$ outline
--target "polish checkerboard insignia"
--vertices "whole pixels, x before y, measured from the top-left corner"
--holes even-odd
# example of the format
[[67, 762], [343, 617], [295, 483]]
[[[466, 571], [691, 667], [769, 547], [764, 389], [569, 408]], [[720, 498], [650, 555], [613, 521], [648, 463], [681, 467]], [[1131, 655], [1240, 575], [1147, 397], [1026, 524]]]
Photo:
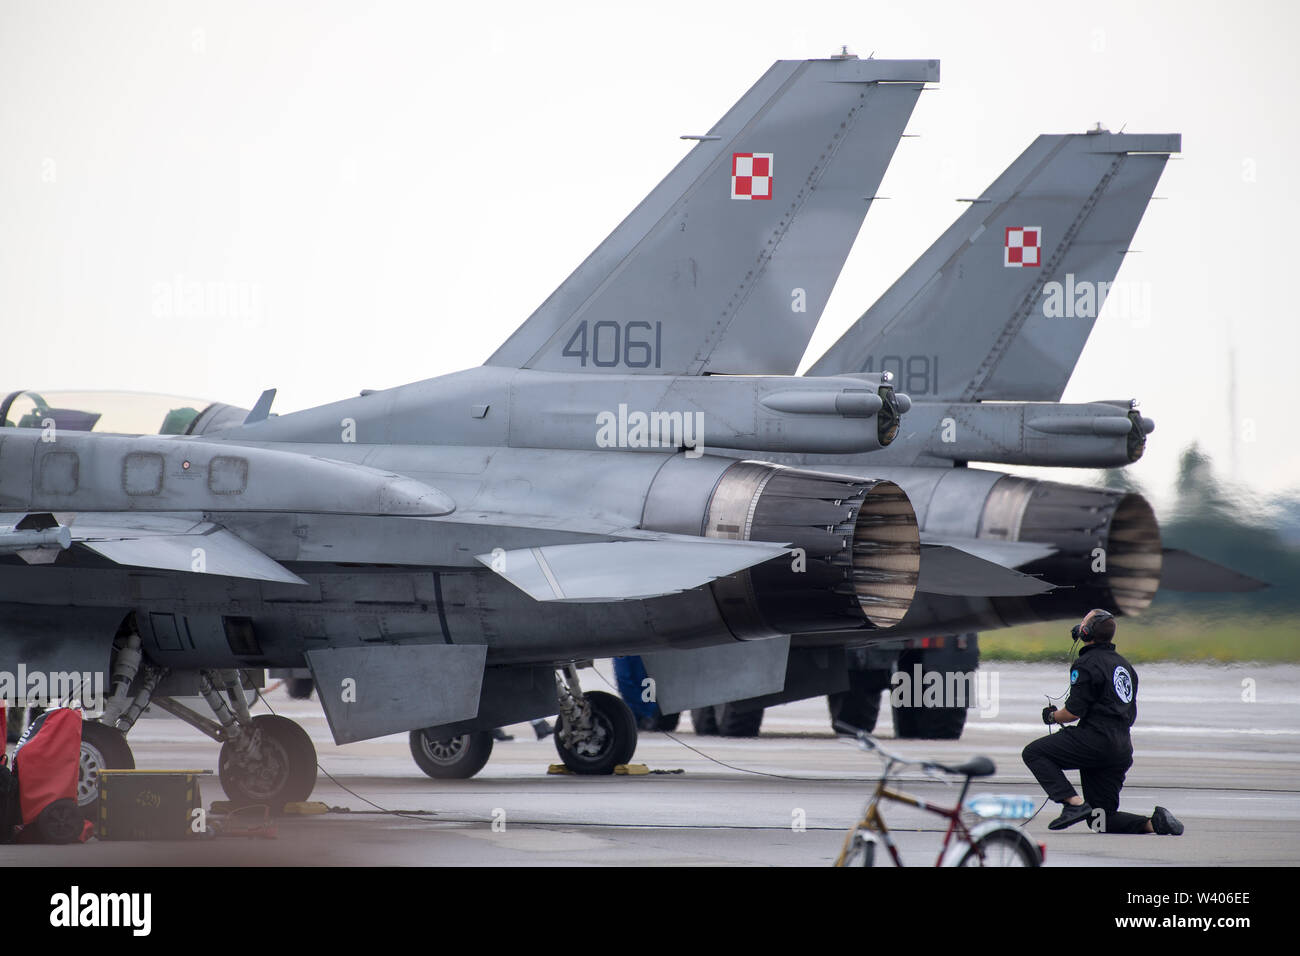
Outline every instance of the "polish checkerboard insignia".
[[1021, 227], [1006, 227], [1004, 246], [1004, 267], [1039, 267], [1041, 263], [1041, 226], [1023, 226]]
[[738, 200], [771, 200], [773, 195], [773, 153], [734, 153], [732, 163], [731, 198]]

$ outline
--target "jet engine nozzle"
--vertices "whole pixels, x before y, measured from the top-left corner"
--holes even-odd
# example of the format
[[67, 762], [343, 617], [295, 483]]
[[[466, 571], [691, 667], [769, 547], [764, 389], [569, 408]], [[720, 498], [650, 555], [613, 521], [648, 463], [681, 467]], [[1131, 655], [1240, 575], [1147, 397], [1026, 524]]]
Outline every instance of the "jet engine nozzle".
[[[719, 474], [702, 471], [698, 477], [711, 485], [697, 533], [716, 538], [778, 542], [792, 545], [793, 553], [715, 581], [711, 587], [728, 626], [739, 639], [749, 639], [783, 634], [890, 627], [900, 621], [910, 605], [919, 579], [920, 548], [917, 518], [908, 498], [899, 486], [891, 482], [785, 467], [764, 462], [742, 461], [729, 463]], [[667, 520], [668, 502], [655, 498], [683, 487], [684, 470], [665, 476], [663, 486], [652, 489], [646, 512], [656, 530], [683, 530], [686, 521]]]
[[[1150, 505], [1141, 494], [1108, 489], [1092, 488], [1007, 476], [998, 481], [988, 495], [981, 519], [980, 536], [1050, 544], [1055, 553], [1018, 569], [1027, 574], [1039, 575], [1059, 587], [1053, 593], [1020, 599], [995, 599], [999, 606], [1014, 601], [1025, 601], [1039, 612], [1030, 616], [1048, 620], [1059, 619], [1100, 607], [1125, 615], [1137, 614], [1149, 606], [1160, 584], [1162, 549], [1158, 523]], [[1024, 617], [1007, 609], [1013, 619]]]

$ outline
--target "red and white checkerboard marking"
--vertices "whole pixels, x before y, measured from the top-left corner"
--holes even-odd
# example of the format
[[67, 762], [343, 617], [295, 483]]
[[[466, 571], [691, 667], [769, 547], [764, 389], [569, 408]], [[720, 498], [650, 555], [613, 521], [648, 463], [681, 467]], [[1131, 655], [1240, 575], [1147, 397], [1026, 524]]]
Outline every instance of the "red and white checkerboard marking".
[[772, 200], [773, 153], [734, 153], [733, 158], [731, 184], [731, 198], [741, 200]]
[[1026, 227], [1006, 227], [1004, 246], [1004, 267], [1039, 267], [1041, 263], [1041, 227]]

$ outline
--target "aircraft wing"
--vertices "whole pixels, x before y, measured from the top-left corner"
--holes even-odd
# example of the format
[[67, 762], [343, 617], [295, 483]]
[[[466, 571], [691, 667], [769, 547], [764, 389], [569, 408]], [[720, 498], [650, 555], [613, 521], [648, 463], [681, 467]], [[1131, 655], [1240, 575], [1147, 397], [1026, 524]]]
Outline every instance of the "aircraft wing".
[[476, 555], [478, 560], [538, 601], [590, 602], [594, 603], [652, 598], [691, 589], [789, 552], [787, 545], [763, 542], [731, 541], [666, 535], [656, 540], [599, 542], [535, 547]]
[[[193, 515], [133, 513], [87, 513], [61, 516], [66, 520], [59, 524], [53, 515], [0, 516], [0, 552], [16, 553], [30, 563], [50, 563], [60, 551], [78, 544], [120, 565], [306, 585], [301, 578], [226, 529]], [[7, 529], [5, 518], [18, 519]]]

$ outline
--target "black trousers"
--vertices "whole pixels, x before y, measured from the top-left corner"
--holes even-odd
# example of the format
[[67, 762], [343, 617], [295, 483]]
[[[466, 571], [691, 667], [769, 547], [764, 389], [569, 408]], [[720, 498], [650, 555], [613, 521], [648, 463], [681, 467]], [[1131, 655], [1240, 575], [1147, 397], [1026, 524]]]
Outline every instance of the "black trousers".
[[1126, 735], [1121, 739], [1096, 730], [1067, 726], [1060, 731], [1034, 740], [1023, 749], [1022, 758], [1050, 799], [1064, 804], [1077, 793], [1062, 771], [1069, 769], [1079, 769], [1084, 799], [1092, 808], [1104, 811], [1095, 821], [1087, 821], [1092, 828], [1109, 833], [1144, 833], [1148, 817], [1119, 811], [1119, 798], [1126, 774], [1132, 763], [1132, 749]]

